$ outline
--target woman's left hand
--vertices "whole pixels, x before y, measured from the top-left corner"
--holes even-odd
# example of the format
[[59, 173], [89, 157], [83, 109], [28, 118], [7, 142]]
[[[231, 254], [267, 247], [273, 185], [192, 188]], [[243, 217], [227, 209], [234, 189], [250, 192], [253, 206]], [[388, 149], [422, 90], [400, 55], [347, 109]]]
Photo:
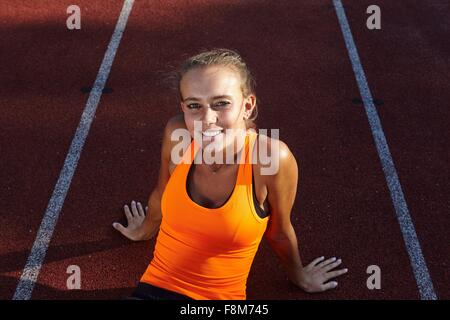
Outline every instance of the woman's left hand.
[[319, 257], [314, 260], [300, 271], [294, 282], [297, 286], [301, 287], [305, 291], [311, 293], [318, 292], [322, 292], [327, 290], [332, 289], [337, 287], [337, 281], [329, 281], [329, 280], [344, 274], [347, 273], [348, 269], [333, 270], [342, 263], [341, 259], [331, 258], [324, 261], [325, 257]]

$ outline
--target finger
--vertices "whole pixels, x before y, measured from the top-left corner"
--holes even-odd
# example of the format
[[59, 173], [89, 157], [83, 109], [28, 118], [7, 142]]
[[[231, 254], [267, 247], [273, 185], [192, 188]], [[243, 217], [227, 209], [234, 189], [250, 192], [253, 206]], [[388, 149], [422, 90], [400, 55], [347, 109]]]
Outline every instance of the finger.
[[113, 222], [113, 227], [124, 235], [125, 235], [126, 229], [122, 224], [115, 222], [114, 224]]
[[148, 206], [146, 206], [145, 211], [147, 214], [148, 210]]
[[329, 282], [322, 285], [322, 290], [325, 291], [327, 290], [336, 288], [338, 284], [336, 281], [331, 281], [333, 282]]
[[333, 269], [340, 265], [342, 262], [341, 258], [340, 260], [339, 258], [338, 260], [323, 267], [323, 269], [325, 272]]
[[133, 215], [134, 216], [138, 216], [139, 214], [137, 209], [136, 202], [133, 200], [131, 204], [131, 211]]
[[127, 219], [129, 222], [133, 217], [133, 216], [128, 206], [129, 205], [125, 205], [124, 207], [124, 211]]
[[318, 265], [316, 266], [321, 268], [331, 263], [336, 261], [336, 258], [334, 257], [329, 259], [328, 259], [318, 264]]
[[325, 258], [324, 257], [324, 256], [320, 257], [319, 257], [313, 260], [313, 261], [309, 264], [314, 266]]
[[141, 216], [145, 216], [145, 214], [143, 210], [142, 204], [139, 202], [137, 202], [138, 215], [139, 214]]
[[339, 276], [344, 274], [348, 272], [348, 269], [342, 269], [338, 270], [326, 273], [325, 276], [326, 280], [328, 280]]

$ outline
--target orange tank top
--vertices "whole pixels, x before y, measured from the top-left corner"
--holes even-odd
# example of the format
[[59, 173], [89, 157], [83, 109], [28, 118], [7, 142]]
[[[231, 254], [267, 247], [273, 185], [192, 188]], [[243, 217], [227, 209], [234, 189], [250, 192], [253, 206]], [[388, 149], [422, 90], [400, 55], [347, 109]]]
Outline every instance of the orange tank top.
[[250, 269], [261, 240], [266, 229], [269, 217], [260, 218], [254, 209], [252, 193], [252, 164], [251, 164], [253, 145], [256, 139], [257, 133], [251, 130], [246, 136], [243, 152], [241, 152], [237, 178], [233, 191], [227, 202], [218, 208], [206, 208], [194, 202], [189, 196], [186, 189], [187, 176], [191, 165], [200, 146], [193, 139], [182, 160], [175, 168], [165, 188], [161, 202], [162, 220], [156, 242], [152, 260], [140, 281], [183, 294], [197, 300], [246, 300], [246, 283]]

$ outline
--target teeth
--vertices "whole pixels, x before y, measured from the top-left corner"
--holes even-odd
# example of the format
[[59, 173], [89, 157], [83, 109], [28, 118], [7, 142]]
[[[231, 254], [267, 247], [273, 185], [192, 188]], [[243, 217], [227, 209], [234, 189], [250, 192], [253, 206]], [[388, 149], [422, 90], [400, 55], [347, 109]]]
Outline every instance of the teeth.
[[216, 130], [212, 131], [213, 130], [209, 131], [205, 131], [201, 133], [206, 136], [211, 137], [215, 136], [221, 133], [221, 130]]

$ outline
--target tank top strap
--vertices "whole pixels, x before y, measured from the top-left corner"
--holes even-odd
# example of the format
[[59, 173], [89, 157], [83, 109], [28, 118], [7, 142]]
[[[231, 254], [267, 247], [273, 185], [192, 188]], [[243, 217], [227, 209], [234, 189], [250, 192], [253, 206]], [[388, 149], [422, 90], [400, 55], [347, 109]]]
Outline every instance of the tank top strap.
[[256, 160], [256, 159], [253, 155], [254, 143], [256, 142], [257, 134], [252, 128], [251, 130], [249, 130], [247, 134], [246, 153], [243, 174], [243, 179], [244, 184], [249, 185], [253, 184], [252, 183], [252, 165]]

